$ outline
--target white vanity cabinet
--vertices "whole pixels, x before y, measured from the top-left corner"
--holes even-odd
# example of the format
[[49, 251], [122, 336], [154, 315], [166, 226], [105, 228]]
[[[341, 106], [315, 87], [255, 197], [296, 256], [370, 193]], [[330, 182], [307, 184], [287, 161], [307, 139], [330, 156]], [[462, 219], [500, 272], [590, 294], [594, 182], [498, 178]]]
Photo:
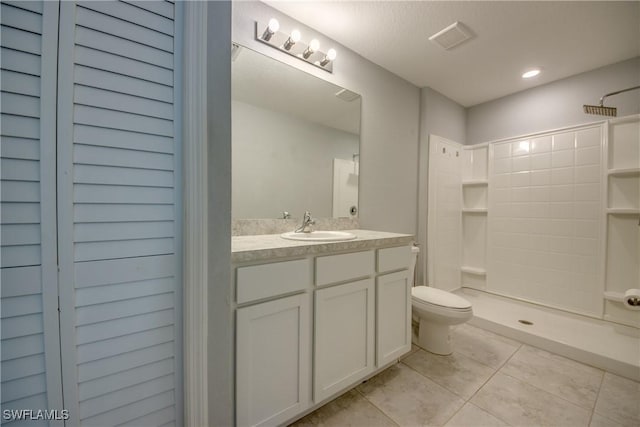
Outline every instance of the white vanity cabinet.
[[376, 279], [376, 365], [380, 367], [384, 366], [411, 350], [411, 288], [413, 278], [409, 277], [409, 271], [406, 269], [411, 256], [411, 250], [409, 246], [381, 249], [377, 251], [377, 269], [378, 275]]
[[[348, 254], [327, 256], [316, 258], [316, 286], [333, 285], [315, 291], [314, 332], [314, 401], [319, 402], [365, 377], [374, 371], [375, 310], [374, 259], [374, 251], [367, 251]], [[366, 277], [360, 280], [352, 280], [361, 277]], [[336, 282], [343, 284], [332, 284]]]
[[[236, 312], [236, 422], [238, 426], [279, 425], [310, 407], [311, 372], [310, 367], [311, 360], [310, 293], [306, 292], [310, 279], [310, 263], [307, 259], [237, 268], [237, 301], [251, 303], [253, 294], [258, 299], [277, 297], [272, 300], [238, 308]], [[279, 297], [289, 292], [302, 292], [291, 296]]]
[[[262, 254], [254, 260], [244, 254], [241, 260], [234, 261], [236, 322], [236, 422], [237, 426], [276, 425], [289, 423], [386, 367], [411, 349], [410, 323], [411, 319], [409, 268], [411, 235], [393, 235], [393, 241], [386, 246], [377, 238], [370, 247], [361, 242], [352, 242], [353, 247], [341, 245], [319, 247], [309, 246], [309, 252], [292, 260], [293, 256], [302, 252], [299, 245], [292, 245], [291, 255], [277, 247], [277, 263]], [[368, 232], [387, 237], [391, 233]]]

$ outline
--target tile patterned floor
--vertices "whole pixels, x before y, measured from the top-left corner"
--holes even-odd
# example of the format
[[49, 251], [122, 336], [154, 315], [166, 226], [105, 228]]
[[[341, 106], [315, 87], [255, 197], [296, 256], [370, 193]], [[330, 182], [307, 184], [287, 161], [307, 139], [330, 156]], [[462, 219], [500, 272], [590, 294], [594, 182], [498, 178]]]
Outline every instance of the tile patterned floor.
[[459, 325], [452, 330], [454, 353], [450, 356], [437, 356], [416, 347], [398, 363], [293, 424], [295, 426], [415, 426], [476, 427], [485, 426], [640, 427], [640, 383], [574, 361], [468, 325]]

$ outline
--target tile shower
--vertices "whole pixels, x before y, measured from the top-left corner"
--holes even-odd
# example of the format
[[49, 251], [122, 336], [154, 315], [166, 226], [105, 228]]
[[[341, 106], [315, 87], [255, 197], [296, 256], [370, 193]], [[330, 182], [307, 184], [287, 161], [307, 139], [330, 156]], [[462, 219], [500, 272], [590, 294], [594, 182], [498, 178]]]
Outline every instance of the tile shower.
[[[628, 348], [640, 348], [640, 311], [622, 303], [625, 293], [640, 287], [639, 252], [640, 231], [638, 220], [640, 213], [640, 116], [629, 117], [471, 146], [458, 146], [462, 154], [456, 162], [460, 179], [452, 197], [461, 201], [457, 210], [430, 199], [430, 231], [432, 218], [444, 224], [444, 219], [459, 218], [460, 259], [456, 260], [463, 294], [471, 298], [476, 314], [488, 313], [493, 322], [517, 322], [519, 318], [509, 319], [496, 312], [523, 313], [523, 308], [501, 309], [477, 298], [501, 298], [500, 304], [510, 302], [527, 302], [540, 309], [539, 319], [550, 318], [549, 309], [560, 309], [552, 315], [565, 313], [573, 328], [583, 319], [584, 329], [573, 333], [585, 343], [583, 350], [590, 351], [612, 335], [621, 342], [617, 353], [626, 353]], [[452, 157], [445, 158], [444, 150], [430, 152], [430, 185], [437, 185], [444, 175], [436, 171], [451, 167]], [[621, 356], [637, 377], [640, 349]], [[431, 267], [430, 283], [439, 288], [438, 268], [445, 264], [436, 257]], [[601, 339], [592, 333], [595, 321], [605, 337]], [[441, 244], [435, 232], [429, 245], [433, 249]], [[544, 328], [552, 335], [553, 329], [561, 330], [564, 326], [547, 324]], [[450, 288], [450, 268], [445, 285]], [[543, 327], [541, 320], [533, 329]], [[584, 356], [583, 361], [597, 363]], [[437, 138], [436, 144], [445, 144]]]
[[489, 210], [487, 255], [487, 270], [492, 272], [486, 288], [498, 293], [594, 316], [602, 316], [602, 248], [603, 234], [601, 228], [601, 153], [602, 125], [591, 128], [552, 134], [534, 138], [492, 144], [489, 148], [490, 163], [489, 180], [492, 186], [489, 199]]

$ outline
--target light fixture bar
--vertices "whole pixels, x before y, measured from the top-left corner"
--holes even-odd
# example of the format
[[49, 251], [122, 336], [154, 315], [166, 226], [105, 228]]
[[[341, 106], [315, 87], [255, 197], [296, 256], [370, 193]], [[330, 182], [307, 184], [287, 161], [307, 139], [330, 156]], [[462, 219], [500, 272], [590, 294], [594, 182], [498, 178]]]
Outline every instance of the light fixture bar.
[[320, 44], [317, 39], [313, 38], [308, 44], [301, 40], [303, 35], [297, 30], [292, 30], [290, 34], [279, 30], [279, 24], [273, 25], [273, 21], [278, 22], [274, 19], [270, 19], [269, 23], [259, 22], [255, 22], [255, 39], [261, 42], [319, 68], [331, 73], [333, 72], [333, 63], [337, 55], [335, 49], [330, 49], [325, 53], [320, 50]]

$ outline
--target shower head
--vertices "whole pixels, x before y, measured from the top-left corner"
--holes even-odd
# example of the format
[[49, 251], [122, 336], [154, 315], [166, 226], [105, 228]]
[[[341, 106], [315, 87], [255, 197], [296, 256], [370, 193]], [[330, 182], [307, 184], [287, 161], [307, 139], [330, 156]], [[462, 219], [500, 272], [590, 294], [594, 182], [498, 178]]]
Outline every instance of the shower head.
[[589, 114], [600, 115], [612, 117], [616, 117], [617, 113], [617, 109], [614, 107], [608, 107], [601, 105], [598, 106], [594, 105], [583, 105], [584, 113]]
[[640, 86], [633, 87], [610, 93], [606, 94], [600, 98], [600, 105], [597, 106], [593, 105], [583, 105], [583, 111], [587, 114], [601, 115], [611, 117], [616, 117], [617, 113], [617, 109], [614, 107], [607, 107], [603, 105], [603, 102], [606, 97], [629, 91], [637, 89], [640, 89]]

